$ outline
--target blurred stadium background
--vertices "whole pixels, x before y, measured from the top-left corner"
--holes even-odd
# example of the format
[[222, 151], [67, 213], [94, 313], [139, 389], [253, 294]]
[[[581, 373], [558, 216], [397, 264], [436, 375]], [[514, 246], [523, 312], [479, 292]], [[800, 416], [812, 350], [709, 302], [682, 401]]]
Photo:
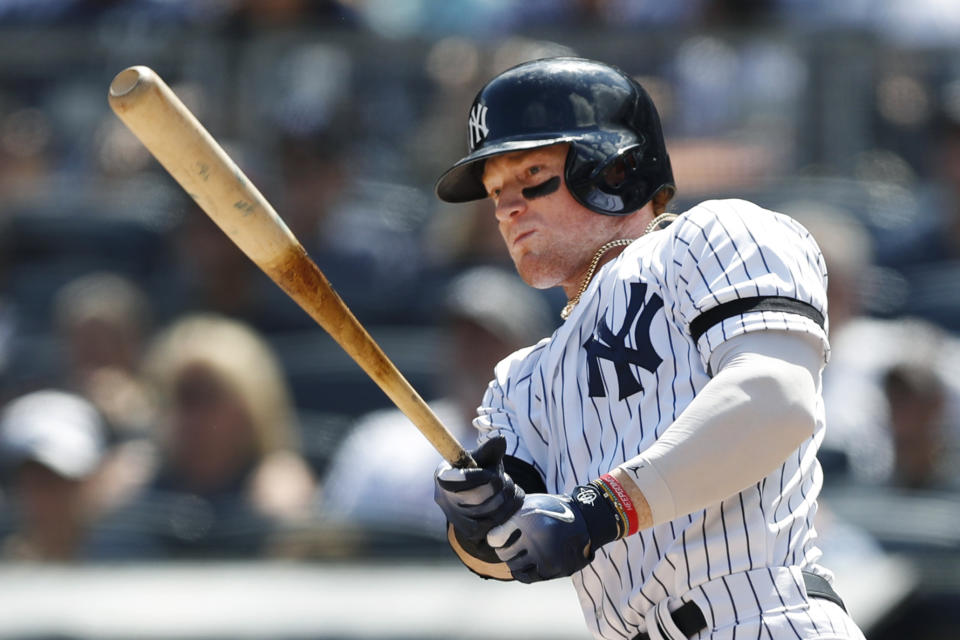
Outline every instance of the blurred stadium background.
[[[511, 271], [485, 208], [444, 206], [432, 194], [433, 180], [466, 149], [465, 111], [484, 80], [515, 63], [551, 55], [579, 55], [615, 63], [644, 82], [660, 108], [679, 188], [675, 211], [707, 198], [740, 197], [795, 215], [818, 237], [830, 267], [832, 365], [824, 376], [830, 435], [821, 455], [826, 478], [820, 526], [828, 565], [837, 570], [840, 590], [872, 640], [960, 638], [960, 363], [960, 4], [935, 0], [0, 0], [0, 402], [0, 638], [256, 638], [588, 637], [572, 589], [563, 582], [530, 588], [480, 582], [457, 565], [440, 538], [428, 492], [435, 459], [417, 432], [390, 413], [388, 401], [335, 344], [224, 238], [109, 111], [105, 93], [113, 76], [128, 65], [146, 64], [163, 76], [274, 205], [357, 315], [421, 393], [459, 421], [460, 380], [528, 327], [552, 331], [562, 302], [553, 291], [520, 302], [504, 282], [470, 290], [461, 276]], [[476, 598], [503, 605], [498, 620], [479, 620], [470, 605]], [[383, 461], [400, 469], [387, 487], [366, 476]]]

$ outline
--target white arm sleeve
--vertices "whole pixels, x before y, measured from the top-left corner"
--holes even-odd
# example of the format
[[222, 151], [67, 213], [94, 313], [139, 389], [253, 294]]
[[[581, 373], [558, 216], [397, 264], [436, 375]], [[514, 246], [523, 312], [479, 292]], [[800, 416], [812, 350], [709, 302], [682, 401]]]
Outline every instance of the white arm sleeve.
[[810, 334], [782, 331], [763, 331], [739, 335], [718, 346], [711, 355], [711, 367], [716, 374], [678, 418], [648, 450], [621, 465], [647, 499], [655, 525], [697, 511], [737, 493], [769, 474], [814, 432], [824, 347], [822, 341]]

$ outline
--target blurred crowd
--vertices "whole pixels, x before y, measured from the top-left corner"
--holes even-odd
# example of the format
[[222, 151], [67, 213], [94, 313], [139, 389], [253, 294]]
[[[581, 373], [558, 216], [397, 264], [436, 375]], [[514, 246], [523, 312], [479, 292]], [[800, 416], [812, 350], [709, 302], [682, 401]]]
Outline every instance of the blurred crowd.
[[[559, 291], [535, 292], [517, 281], [485, 204], [447, 207], [432, 196], [432, 180], [465, 150], [465, 111], [483, 80], [514, 63], [549, 55], [584, 55], [617, 64], [641, 79], [660, 107], [678, 183], [677, 211], [708, 197], [742, 197], [797, 217], [818, 239], [830, 270], [831, 363], [823, 377], [829, 430], [820, 456], [826, 479], [823, 511], [856, 527], [879, 553], [907, 554], [923, 577], [911, 611], [923, 611], [927, 636], [892, 616], [886, 633], [928, 638], [953, 637], [960, 587], [960, 147], [960, 5], [932, 0], [826, 2], [818, 0], [409, 0], [0, 0], [0, 557], [10, 561], [76, 562], [174, 559], [444, 555], [442, 522], [430, 496], [437, 454], [320, 328], [247, 260], [165, 174], [107, 108], [106, 90], [115, 72], [143, 63], [158, 71], [270, 200], [347, 303], [454, 433], [470, 447], [470, 418], [497, 360], [553, 331], [559, 322]], [[389, 468], [390, 482], [367, 471]]]

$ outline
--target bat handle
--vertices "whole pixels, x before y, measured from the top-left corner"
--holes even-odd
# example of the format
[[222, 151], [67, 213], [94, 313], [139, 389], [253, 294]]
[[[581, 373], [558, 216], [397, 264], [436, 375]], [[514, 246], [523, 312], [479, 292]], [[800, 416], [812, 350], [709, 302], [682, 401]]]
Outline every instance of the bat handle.
[[456, 468], [464, 469], [471, 468], [478, 468], [477, 464], [470, 454], [470, 453], [463, 449], [462, 454], [451, 464]]

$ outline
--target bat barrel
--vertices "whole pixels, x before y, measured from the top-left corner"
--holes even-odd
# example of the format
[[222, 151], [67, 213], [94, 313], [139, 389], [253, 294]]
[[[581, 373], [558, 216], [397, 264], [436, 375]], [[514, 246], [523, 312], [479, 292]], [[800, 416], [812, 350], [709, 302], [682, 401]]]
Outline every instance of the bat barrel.
[[263, 266], [282, 259], [288, 251], [300, 244], [269, 203], [160, 77], [147, 66], [134, 66], [121, 71], [111, 82], [108, 99], [113, 110], [164, 167], [237, 246], [257, 264]]
[[233, 242], [333, 337], [414, 424], [447, 461], [461, 467], [476, 466], [472, 459], [367, 333], [269, 203], [161, 78], [147, 66], [134, 66], [121, 71], [110, 84], [108, 99], [111, 108], [162, 165]]

